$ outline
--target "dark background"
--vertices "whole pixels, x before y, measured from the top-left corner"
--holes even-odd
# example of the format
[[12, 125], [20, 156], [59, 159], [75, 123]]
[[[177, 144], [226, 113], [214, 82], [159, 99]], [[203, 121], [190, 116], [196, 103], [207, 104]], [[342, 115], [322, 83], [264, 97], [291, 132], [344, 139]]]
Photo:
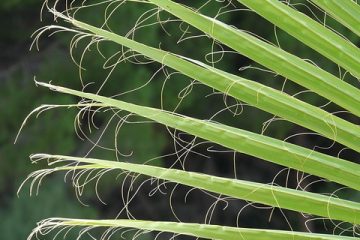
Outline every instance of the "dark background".
[[[0, 230], [2, 239], [25, 239], [38, 220], [48, 217], [101, 218], [130, 217], [153, 220], [166, 220], [220, 224], [235, 226], [283, 229], [306, 230], [331, 233], [335, 225], [320, 220], [310, 221], [311, 217], [291, 212], [267, 209], [259, 205], [245, 207], [247, 203], [172, 184], [161, 185], [140, 179], [130, 189], [130, 178], [116, 177], [116, 172], [104, 175], [98, 186], [100, 201], [95, 193], [94, 184], [89, 183], [79, 201], [71, 185], [70, 178], [65, 184], [62, 173], [46, 177], [37, 196], [35, 191], [29, 196], [29, 185], [25, 185], [20, 194], [16, 195], [17, 189], [29, 173], [44, 166], [30, 163], [28, 155], [39, 152], [83, 156], [90, 151], [90, 156], [106, 159], [116, 159], [114, 140], [117, 139], [118, 156], [121, 161], [141, 163], [153, 159], [150, 164], [167, 167], [172, 167], [222, 176], [268, 183], [274, 180], [277, 184], [297, 187], [299, 174], [293, 171], [288, 172], [279, 166], [238, 153], [234, 153], [221, 147], [163, 127], [154, 123], [134, 124], [125, 124], [116, 137], [114, 131], [121, 118], [111, 119], [112, 113], [97, 113], [94, 118], [97, 129], [89, 124], [87, 115], [81, 121], [84, 132], [77, 136], [74, 127], [75, 109], [60, 109], [48, 111], [37, 118], [31, 116], [15, 146], [13, 142], [22, 122], [30, 111], [43, 103], [64, 104], [76, 103], [78, 99], [34, 86], [34, 76], [39, 81], [49, 82], [77, 89], [82, 87], [79, 75], [79, 68], [70, 58], [69, 45], [72, 35], [64, 33], [53, 36], [43, 35], [40, 39], [40, 51], [28, 51], [32, 41], [29, 36], [39, 27], [53, 23], [51, 15], [45, 13], [40, 23], [41, 0], [2, 0], [0, 4], [1, 31], [0, 40]], [[214, 120], [244, 129], [260, 133], [271, 115], [237, 102], [200, 84], [192, 84], [192, 80], [175, 73], [167, 81], [164, 72], [173, 73], [171, 69], [159, 71], [160, 64], [135, 64], [129, 61], [112, 68], [120, 54], [110, 57], [123, 49], [115, 44], [105, 43], [100, 46], [101, 56], [94, 45], [84, 56], [82, 65], [86, 70], [81, 71], [81, 78], [88, 92], [96, 92], [101, 88], [100, 95], [111, 96], [138, 88], [139, 90], [118, 96], [116, 98], [144, 105], [167, 109], [198, 118], [208, 119], [216, 114]], [[202, 34], [196, 30], [175, 22], [166, 24], [162, 27], [158, 24], [137, 30], [133, 36], [136, 40], [202, 61], [207, 61], [217, 67], [287, 92], [317, 106], [326, 105], [326, 100], [293, 84], [274, 74], [257, 68], [261, 66], [223, 46], [214, 45], [212, 41], [204, 37], [184, 40], [188, 37]], [[332, 63], [253, 13], [246, 10], [222, 15], [220, 19], [241, 29], [248, 30], [292, 53], [315, 62], [319, 66], [342, 78], [345, 73]], [[336, 156], [355, 161], [360, 156], [349, 150], [341, 151], [343, 147], [316, 135], [308, 134], [308, 130], [284, 121], [273, 121], [263, 134], [311, 148]], [[113, 31], [124, 35], [130, 30], [143, 12], [149, 8], [140, 4], [126, 4], [115, 11], [108, 23]], [[98, 25], [104, 21], [104, 5], [81, 11], [79, 19]], [[341, 187], [335, 184], [322, 182], [312, 184], [307, 190], [324, 193], [332, 193]], [[328, 17], [327, 25], [344, 35], [355, 44], [359, 45], [360, 39]], [[321, 20], [322, 13], [304, 1], [292, 1], [298, 9], [313, 17], [312, 12]], [[224, 4], [213, 1], [201, 10], [209, 16], [214, 16]], [[74, 57], [78, 62], [89, 40], [83, 40], [73, 50]], [[339, 196], [354, 200], [360, 199], [358, 194], [346, 189], [336, 192]], [[123, 196], [134, 196], [129, 206], [130, 216], [123, 211]], [[346, 113], [337, 115], [359, 124], [359, 119]], [[318, 180], [314, 177], [307, 177], [300, 185], [304, 187]], [[358, 87], [357, 80], [346, 74], [343, 79]], [[325, 109], [332, 112], [340, 110], [335, 105], [327, 104]], [[175, 145], [171, 134], [178, 136], [179, 140]], [[129, 117], [129, 121], [136, 122], [144, 119]], [[133, 61], [146, 61], [143, 57], [132, 58]], [[189, 143], [197, 144], [188, 152]], [[174, 151], [182, 156], [178, 161]], [[150, 234], [140, 239], [152, 239]], [[93, 147], [95, 142], [104, 148]], [[181, 1], [189, 5], [195, 1]], [[220, 51], [226, 54], [209, 54]], [[288, 138], [297, 132], [302, 134]], [[169, 16], [162, 13], [163, 19]], [[127, 116], [125, 112], [118, 116]], [[234, 168], [234, 156], [237, 162]], [[248, 66], [253, 68], [241, 69]]]

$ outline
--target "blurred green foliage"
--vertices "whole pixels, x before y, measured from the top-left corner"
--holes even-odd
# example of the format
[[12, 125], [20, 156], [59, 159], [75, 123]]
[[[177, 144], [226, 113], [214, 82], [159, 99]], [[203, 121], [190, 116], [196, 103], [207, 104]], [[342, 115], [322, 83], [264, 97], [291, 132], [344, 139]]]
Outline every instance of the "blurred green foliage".
[[20, 0], [2, 0], [0, 3], [0, 9], [3, 11], [25, 8], [26, 7], [35, 7], [41, 1], [37, 0], [28, 0], [24, 1]]
[[[37, 196], [28, 197], [28, 191], [22, 191], [19, 196], [5, 203], [6, 208], [0, 208], [0, 215], [2, 219], [0, 227], [1, 235], [2, 239], [26, 239], [31, 231], [34, 227], [34, 223], [51, 216], [59, 216], [78, 217], [80, 216], [90, 218], [95, 218], [97, 214], [93, 208], [81, 206], [79, 202], [69, 192], [65, 185], [62, 183], [63, 179], [61, 178], [51, 178], [46, 180], [46, 182]], [[43, 239], [53, 239], [50, 235]], [[69, 237], [77, 235], [70, 233]]]

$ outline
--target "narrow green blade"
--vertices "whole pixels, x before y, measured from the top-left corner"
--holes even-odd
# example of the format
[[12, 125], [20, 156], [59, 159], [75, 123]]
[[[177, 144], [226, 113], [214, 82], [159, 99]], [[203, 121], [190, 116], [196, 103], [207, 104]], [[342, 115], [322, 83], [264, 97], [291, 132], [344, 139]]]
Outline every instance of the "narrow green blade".
[[311, 0], [314, 3], [320, 7], [341, 23], [359, 36], [360, 36], [360, 6], [355, 1], [351, 0]]
[[[327, 218], [343, 221], [355, 224], [360, 224], [360, 204], [358, 203], [323, 195], [281, 187], [253, 182], [219, 177], [204, 174], [173, 169], [164, 168], [147, 165], [104, 160], [89, 158], [85, 158], [57, 155], [38, 154], [32, 156], [32, 160], [42, 159], [59, 164], [61, 162], [67, 163], [73, 161], [77, 163], [84, 164], [79, 166], [79, 170], [88, 169], [120, 169], [170, 181], [224, 195], [236, 198], [290, 210], [316, 215]], [[53, 168], [54, 171], [72, 171], [77, 169], [77, 166], [67, 166], [63, 167], [59, 166]]]
[[89, 93], [79, 91], [44, 83], [36, 83], [39, 85], [47, 87], [53, 90], [96, 101], [104, 104], [109, 107], [113, 107], [134, 113], [162, 124], [191, 134], [235, 150], [285, 166], [322, 177], [356, 189], [360, 191], [360, 165], [313, 151], [302, 147], [258, 134], [224, 125], [196, 119], [167, 112], [163, 110], [141, 106]]
[[[320, 53], [357, 77], [360, 78], [360, 50], [354, 45], [314, 20], [302, 13], [284, 4], [277, 0], [237, 0], [252, 9], [257, 13], [299, 40]], [[335, 5], [339, 8], [345, 10], [345, 5], [351, 2], [356, 5], [356, 4], [351, 1], [327, 1], [320, 0], [323, 4], [326, 2], [331, 2]], [[360, 28], [360, 22], [357, 22], [357, 28]], [[280, 13], [282, 17], [278, 17]], [[359, 16], [360, 19], [360, 12], [358, 12]]]
[[293, 81], [313, 91], [337, 104], [356, 115], [360, 117], [360, 91], [356, 88], [327, 72], [277, 47], [275, 47], [249, 34], [234, 28], [219, 21], [203, 15], [179, 4], [169, 0], [148, 0], [172, 14], [191, 25], [197, 28], [213, 38], [272, 70]]
[[80, 28], [91, 32], [99, 36], [132, 49], [152, 59], [179, 71], [180, 72], [203, 83], [249, 104], [317, 132], [328, 138], [343, 144], [348, 147], [360, 152], [360, 127], [343, 120], [329, 113], [311, 105], [298, 100], [286, 94], [258, 83], [229, 74], [193, 60], [187, 59], [159, 49], [153, 48], [110, 32], [67, 17], [58, 13], [54, 13]]
[[34, 235], [44, 229], [53, 229], [67, 227], [86, 227], [109, 228], [134, 228], [149, 231], [168, 232], [185, 235], [209, 239], [224, 240], [286, 240], [356, 240], [357, 238], [320, 234], [296, 232], [292, 231], [272, 230], [262, 229], [240, 228], [213, 225], [190, 223], [168, 222], [147, 221], [137, 220], [125, 220], [121, 219], [117, 220], [104, 220], [82, 219], [53, 218], [42, 221], [38, 227], [31, 233]]

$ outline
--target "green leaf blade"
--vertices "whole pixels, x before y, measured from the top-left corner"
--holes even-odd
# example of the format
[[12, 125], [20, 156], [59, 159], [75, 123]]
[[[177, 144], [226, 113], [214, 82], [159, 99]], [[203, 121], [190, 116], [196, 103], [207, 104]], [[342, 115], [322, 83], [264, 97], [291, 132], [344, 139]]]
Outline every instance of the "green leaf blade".
[[286, 52], [279, 48], [266, 43], [251, 35], [233, 28], [215, 19], [202, 15], [179, 4], [169, 0], [149, 0], [153, 3], [184, 21], [202, 31], [213, 38], [246, 56], [291, 80], [309, 89], [330, 100], [356, 115], [360, 117], [360, 98], [359, 100], [360, 91], [356, 88], [327, 72], [293, 55]]
[[163, 110], [141, 106], [93, 94], [56, 86], [44, 83], [36, 83], [39, 85], [64, 93], [93, 100], [104, 104], [108, 106], [117, 108], [134, 113], [162, 124], [191, 134], [235, 150], [241, 152], [275, 163], [325, 178], [355, 189], [360, 190], [360, 183], [358, 180], [360, 177], [360, 165], [324, 154], [275, 139], [224, 125], [196, 119], [167, 112]]
[[320, 234], [304, 233], [300, 232], [276, 230], [242, 228], [238, 228], [223, 226], [202, 224], [190, 223], [167, 222], [134, 220], [125, 220], [121, 219], [115, 220], [76, 219], [54, 218], [45, 221], [39, 226], [39, 230], [52, 227], [92, 227], [119, 228], [134, 228], [149, 231], [168, 232], [209, 239], [224, 240], [237, 240], [241, 239], [262, 240], [271, 240], [275, 239], [280, 240], [290, 240], [288, 239], [297, 240], [355, 240], [359, 238]]
[[[356, 224], [360, 224], [360, 204], [358, 203], [323, 195], [265, 184], [234, 179], [223, 178], [204, 174], [174, 169], [170, 169], [146, 165], [120, 162], [89, 158], [85, 158], [57, 155], [38, 154], [35, 158], [52, 159], [66, 161], [75, 161], [82, 164], [87, 163], [92, 170], [94, 164], [96, 168], [102, 167], [105, 169], [119, 169], [149, 176], [185, 185], [236, 198], [280, 208], [306, 213]], [[72, 171], [67, 167], [59, 167], [53, 169], [57, 171]]]
[[[360, 51], [356, 46], [307, 16], [277, 0], [237, 0], [252, 9], [257, 13], [302, 42], [344, 68], [357, 77], [360, 78]], [[347, 0], [340, 2], [340, 5], [338, 0], [336, 6], [346, 4]], [[360, 21], [356, 24], [360, 27]], [[280, 13], [282, 17], [278, 17]], [[319, 1], [323, 3], [325, 1]]]
[[183, 74], [193, 78], [203, 83], [249, 104], [293, 122], [317, 132], [344, 145], [357, 151], [360, 151], [360, 127], [345, 121], [321, 109], [305, 103], [283, 93], [252, 81], [238, 77], [216, 69], [196, 61], [190, 62], [190, 60], [181, 57], [159, 49], [153, 48], [102, 29], [87, 24], [82, 22], [59, 15], [72, 23], [78, 27], [84, 29], [104, 38], [132, 49], [152, 59], [179, 71]]
[[359, 36], [360, 36], [360, 6], [355, 1], [351, 0], [340, 0], [342, 1], [334, 0], [312, 0], [310, 1], [314, 3], [320, 7], [341, 23], [349, 29]]

